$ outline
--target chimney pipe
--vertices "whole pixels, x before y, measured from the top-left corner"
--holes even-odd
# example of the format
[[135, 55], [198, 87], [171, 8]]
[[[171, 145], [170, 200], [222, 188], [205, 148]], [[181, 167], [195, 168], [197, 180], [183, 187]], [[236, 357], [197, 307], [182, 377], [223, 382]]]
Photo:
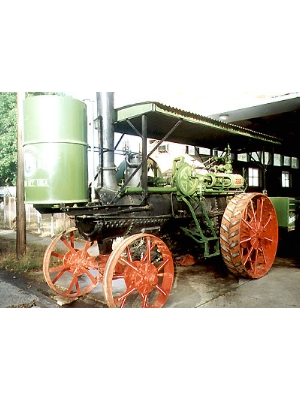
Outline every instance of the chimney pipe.
[[100, 123], [100, 158], [99, 181], [99, 187], [115, 191], [117, 190], [117, 185], [116, 170], [114, 156], [114, 92], [96, 92], [97, 96], [97, 106], [98, 116]]

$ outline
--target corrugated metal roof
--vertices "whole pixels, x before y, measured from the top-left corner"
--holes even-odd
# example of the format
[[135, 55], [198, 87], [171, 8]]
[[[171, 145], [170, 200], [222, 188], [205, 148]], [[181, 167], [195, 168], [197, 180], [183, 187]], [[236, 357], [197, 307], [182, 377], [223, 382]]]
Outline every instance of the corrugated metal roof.
[[142, 130], [142, 115], [147, 115], [148, 134], [148, 138], [159, 140], [163, 139], [168, 132], [173, 128], [179, 120], [181, 123], [166, 141], [172, 142], [186, 144], [202, 147], [207, 147], [222, 150], [229, 144], [232, 149], [236, 151], [252, 151], [271, 148], [281, 145], [281, 140], [271, 135], [266, 134], [223, 122], [215, 119], [175, 108], [156, 102], [143, 102], [122, 107], [115, 110], [115, 131], [118, 132], [132, 135], [136, 135], [136, 131], [127, 123], [128, 119], [140, 133]]
[[282, 145], [280, 150], [281, 154], [292, 156], [300, 158], [299, 138], [300, 126], [300, 92], [275, 98], [271, 101], [258, 105], [235, 110], [227, 111], [221, 114], [216, 114], [209, 116], [214, 119], [219, 119], [222, 114], [227, 115], [227, 122], [242, 126], [248, 129], [252, 129], [256, 131], [263, 132], [268, 135], [272, 135], [282, 141]]
[[210, 118], [218, 120], [222, 114], [226, 114], [228, 118], [227, 121], [230, 122], [240, 121], [243, 122], [255, 118], [262, 118], [274, 116], [281, 114], [292, 112], [300, 109], [300, 98], [299, 93], [295, 93], [295, 94], [277, 97], [270, 100], [264, 103], [256, 105], [235, 110], [227, 111], [223, 113], [219, 113], [211, 115]]

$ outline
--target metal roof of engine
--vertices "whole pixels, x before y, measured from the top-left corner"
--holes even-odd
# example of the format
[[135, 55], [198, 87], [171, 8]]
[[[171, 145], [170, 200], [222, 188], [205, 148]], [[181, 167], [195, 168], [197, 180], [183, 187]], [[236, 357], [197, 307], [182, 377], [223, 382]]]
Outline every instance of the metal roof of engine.
[[269, 150], [282, 144], [282, 141], [277, 137], [227, 123], [205, 116], [171, 107], [158, 102], [149, 102], [151, 101], [124, 106], [115, 110], [115, 132], [133, 135], [137, 134], [128, 121], [140, 132], [142, 131], [142, 116], [147, 115], [147, 136], [149, 139], [162, 140], [165, 136], [175, 125], [179, 120], [181, 123], [166, 141], [196, 146], [223, 150], [229, 143], [232, 150], [239, 152], [247, 151]]

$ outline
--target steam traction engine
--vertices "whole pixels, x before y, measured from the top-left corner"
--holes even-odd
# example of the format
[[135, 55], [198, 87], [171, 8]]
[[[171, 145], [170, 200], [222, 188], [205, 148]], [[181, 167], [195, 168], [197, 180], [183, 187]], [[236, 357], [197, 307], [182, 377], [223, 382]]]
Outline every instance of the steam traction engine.
[[[113, 93], [97, 93], [100, 161], [92, 198], [88, 196], [87, 168], [86, 107], [84, 103], [68, 98], [53, 96], [44, 96], [26, 99], [24, 104], [25, 126], [25, 137], [24, 144], [26, 200], [34, 204], [36, 209], [43, 213], [63, 212], [75, 217], [75, 227], [56, 236], [46, 251], [43, 264], [44, 276], [49, 286], [59, 295], [74, 298], [88, 294], [101, 282], [108, 307], [162, 307], [166, 302], [171, 291], [174, 277], [174, 259], [188, 253], [195, 263], [201, 257], [208, 258], [222, 254], [225, 264], [233, 274], [251, 278], [260, 278], [268, 272], [275, 258], [278, 240], [278, 230], [276, 213], [269, 197], [260, 193], [245, 193], [245, 181], [242, 175], [233, 174], [229, 145], [220, 157], [212, 157], [206, 165], [187, 162], [184, 156], [175, 158], [170, 176], [163, 176], [150, 155], [166, 140], [179, 142], [187, 138], [175, 134], [177, 128], [192, 116], [186, 114], [177, 119], [164, 136], [160, 136], [152, 129], [152, 137], [159, 140], [151, 152], [147, 154], [148, 121], [158, 114], [165, 122], [174, 120], [174, 109], [160, 109], [161, 104], [145, 103], [132, 108], [129, 117], [127, 108], [121, 109], [116, 116]], [[115, 165], [115, 138], [116, 120], [126, 133], [131, 133], [142, 138], [142, 151], [136, 153], [126, 152], [124, 162], [117, 172]], [[234, 129], [241, 134], [249, 134], [246, 130], [201, 118], [197, 126], [201, 125], [204, 131], [209, 126], [222, 132]], [[139, 117], [134, 126], [132, 115]], [[70, 127], [71, 133], [66, 136], [66, 126]]]

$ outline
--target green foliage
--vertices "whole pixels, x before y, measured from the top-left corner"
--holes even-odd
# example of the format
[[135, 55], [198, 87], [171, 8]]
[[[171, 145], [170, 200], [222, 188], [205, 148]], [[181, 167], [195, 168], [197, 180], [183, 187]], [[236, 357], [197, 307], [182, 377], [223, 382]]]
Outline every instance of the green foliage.
[[[12, 186], [16, 185], [17, 163], [17, 92], [0, 92], [0, 186]], [[54, 94], [63, 95], [63, 92], [27, 92], [26, 96]]]
[[10, 92], [0, 92], [0, 186], [9, 185], [15, 185], [16, 180], [17, 158], [17, 109], [17, 98], [16, 93]]

